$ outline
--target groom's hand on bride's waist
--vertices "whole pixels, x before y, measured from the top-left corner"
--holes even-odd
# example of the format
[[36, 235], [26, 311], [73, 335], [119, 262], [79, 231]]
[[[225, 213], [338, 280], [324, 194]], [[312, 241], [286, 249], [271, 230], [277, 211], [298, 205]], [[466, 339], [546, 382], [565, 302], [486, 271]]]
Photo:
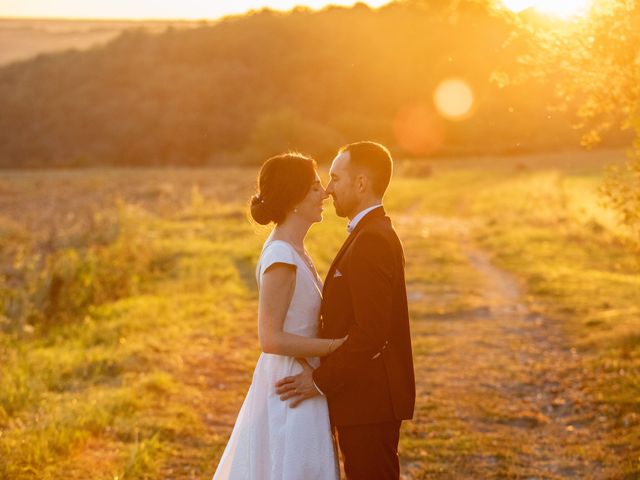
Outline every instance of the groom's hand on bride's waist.
[[313, 368], [305, 361], [300, 361], [303, 367], [303, 371], [299, 374], [293, 376], [285, 377], [276, 383], [276, 392], [282, 401], [293, 399], [289, 406], [293, 408], [305, 400], [320, 394], [312, 378]]

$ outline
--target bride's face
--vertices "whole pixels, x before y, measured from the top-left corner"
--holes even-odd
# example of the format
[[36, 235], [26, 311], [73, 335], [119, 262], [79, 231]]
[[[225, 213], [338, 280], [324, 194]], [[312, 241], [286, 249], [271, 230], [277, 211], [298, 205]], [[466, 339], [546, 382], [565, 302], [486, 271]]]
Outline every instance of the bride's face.
[[311, 223], [319, 222], [322, 220], [323, 206], [324, 201], [328, 196], [317, 174], [316, 173], [316, 178], [304, 199], [296, 206], [297, 214]]

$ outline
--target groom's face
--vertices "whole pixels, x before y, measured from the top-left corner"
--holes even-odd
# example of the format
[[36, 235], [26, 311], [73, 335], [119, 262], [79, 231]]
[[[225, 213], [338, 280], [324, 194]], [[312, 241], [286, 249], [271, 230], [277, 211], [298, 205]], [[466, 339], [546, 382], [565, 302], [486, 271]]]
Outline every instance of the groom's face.
[[339, 217], [347, 217], [351, 218], [356, 212], [358, 201], [353, 184], [351, 173], [349, 167], [350, 158], [349, 157], [349, 152], [343, 152], [334, 158], [330, 171], [330, 180], [326, 189], [326, 193], [332, 196], [336, 213]]

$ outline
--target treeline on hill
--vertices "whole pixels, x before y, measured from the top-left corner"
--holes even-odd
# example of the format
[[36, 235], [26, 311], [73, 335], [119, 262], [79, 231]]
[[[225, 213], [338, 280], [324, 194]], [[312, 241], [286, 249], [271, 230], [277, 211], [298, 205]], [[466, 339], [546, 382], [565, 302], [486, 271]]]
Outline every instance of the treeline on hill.
[[[161, 34], [130, 30], [106, 45], [88, 50], [45, 55], [0, 69], [0, 166], [217, 164], [261, 162], [267, 155], [293, 148], [327, 160], [341, 143], [366, 138], [384, 142], [403, 155], [519, 152], [576, 146], [580, 134], [571, 128], [569, 114], [549, 111], [554, 82], [530, 80], [517, 85], [497, 82], [496, 72], [515, 68], [519, 56], [527, 54], [527, 40], [514, 35], [510, 19], [493, 11], [488, 0], [399, 1], [374, 11], [361, 3], [351, 8], [330, 7], [318, 13], [300, 8], [284, 15], [267, 10], [188, 30], [168, 29]], [[444, 120], [434, 110], [433, 93], [440, 80], [458, 76], [469, 83], [475, 94], [474, 114], [462, 121]]]

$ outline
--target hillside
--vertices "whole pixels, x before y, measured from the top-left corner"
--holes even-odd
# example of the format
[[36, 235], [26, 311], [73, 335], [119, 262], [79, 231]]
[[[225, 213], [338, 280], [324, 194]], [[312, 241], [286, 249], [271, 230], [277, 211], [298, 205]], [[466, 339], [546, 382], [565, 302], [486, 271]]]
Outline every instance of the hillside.
[[194, 26], [197, 22], [177, 21], [142, 21], [108, 20], [75, 20], [36, 18], [0, 18], [0, 67], [18, 61], [28, 60], [38, 55], [43, 54], [55, 53], [71, 49], [82, 50], [106, 43], [116, 37], [125, 30], [132, 29], [142, 29], [152, 32], [160, 32], [171, 26], [178, 28], [188, 28]]
[[[402, 154], [417, 156], [546, 150], [576, 146], [578, 136], [567, 117], [547, 110], [552, 100], [552, 86], [532, 81], [516, 86], [494, 82], [495, 72], [515, 68], [519, 56], [528, 52], [525, 39], [513, 40], [513, 25], [481, 1], [467, 0], [459, 2], [398, 2], [374, 11], [360, 3], [352, 8], [331, 7], [319, 12], [298, 9], [286, 14], [264, 11], [190, 29], [167, 29], [160, 33], [128, 29], [111, 41], [84, 51], [68, 51], [44, 56], [0, 68], [0, 166], [136, 165], [258, 163], [267, 155], [287, 149], [297, 149], [325, 159], [343, 142], [364, 138], [380, 140]], [[476, 97], [472, 116], [456, 123], [435, 114], [432, 94], [441, 80], [459, 76], [470, 85]]]

